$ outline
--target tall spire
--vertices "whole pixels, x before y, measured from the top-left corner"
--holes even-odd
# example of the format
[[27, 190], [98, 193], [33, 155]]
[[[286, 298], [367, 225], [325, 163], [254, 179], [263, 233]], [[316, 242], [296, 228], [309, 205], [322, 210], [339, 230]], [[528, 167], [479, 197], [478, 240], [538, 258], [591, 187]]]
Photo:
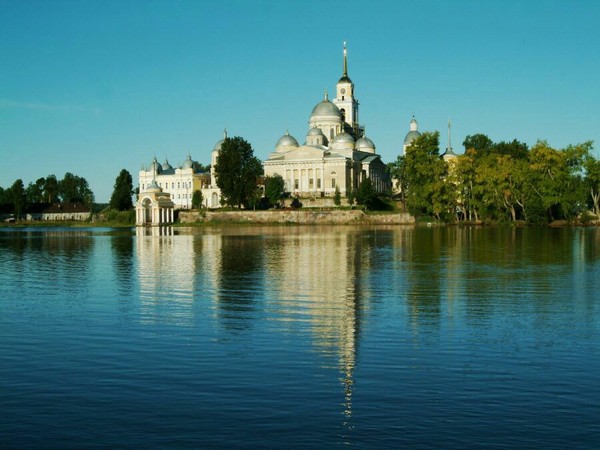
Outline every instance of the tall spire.
[[453, 151], [451, 144], [451, 122], [449, 118], [448, 123], [448, 146], [445, 153], [444, 152], [444, 156], [451, 157], [457, 156]]
[[348, 76], [347, 63], [347, 52], [346, 43], [344, 40], [343, 47], [343, 76], [346, 77]]

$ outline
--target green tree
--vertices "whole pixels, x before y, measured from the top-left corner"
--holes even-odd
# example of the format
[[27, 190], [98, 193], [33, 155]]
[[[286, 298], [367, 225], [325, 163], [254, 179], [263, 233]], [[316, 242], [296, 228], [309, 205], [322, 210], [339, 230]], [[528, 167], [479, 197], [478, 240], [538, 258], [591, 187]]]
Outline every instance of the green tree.
[[448, 167], [447, 163], [440, 158], [439, 151], [439, 132], [425, 132], [407, 148], [404, 160], [405, 165], [404, 170], [407, 190], [406, 201], [409, 211], [415, 215], [432, 215], [439, 219], [444, 215], [450, 213], [452, 208], [451, 195], [452, 189], [447, 185]]
[[397, 158], [397, 160], [388, 164], [388, 172], [392, 181], [396, 183], [396, 187], [399, 193], [400, 197], [400, 201], [403, 209], [406, 209], [406, 194], [407, 188], [406, 167], [406, 163], [405, 156], [399, 155]]
[[546, 219], [550, 221], [561, 218], [570, 219], [579, 212], [582, 203], [585, 203], [584, 182], [581, 173], [586, 156], [591, 148], [591, 142], [568, 147], [562, 150], [551, 148], [546, 141], [539, 141], [530, 151], [529, 157], [532, 190], [538, 198], [538, 202], [545, 214]]
[[376, 193], [373, 187], [371, 179], [367, 177], [368, 178], [363, 179], [359, 185], [356, 194], [356, 200], [358, 204], [363, 206], [367, 209], [371, 209], [374, 205], [376, 197]]
[[24, 213], [27, 203], [26, 193], [24, 185], [22, 179], [17, 179], [13, 184], [9, 190], [10, 192], [10, 196], [11, 202], [14, 206], [15, 216], [18, 219], [20, 219]]
[[93, 194], [89, 187], [88, 183], [86, 179], [73, 174], [69, 172], [66, 172], [64, 178], [58, 182], [58, 186], [59, 196], [62, 201], [66, 203], [71, 202], [82, 202], [89, 206], [93, 203]]
[[134, 193], [132, 176], [126, 169], [122, 169], [117, 177], [115, 181], [113, 193], [112, 193], [109, 204], [112, 209], [119, 211], [125, 211], [133, 209], [132, 194]]
[[600, 217], [600, 160], [596, 159], [590, 152], [586, 159], [584, 164], [585, 170], [585, 183], [588, 190], [589, 190], [592, 207], [596, 216]]
[[223, 142], [215, 166], [215, 172], [217, 184], [221, 191], [222, 196], [227, 205], [240, 208], [250, 200], [256, 190], [258, 177], [262, 174], [262, 166], [260, 160], [254, 156], [253, 150], [250, 144], [241, 137], [236, 137], [232, 138], [226, 138]]
[[284, 193], [285, 184], [283, 178], [279, 174], [275, 174], [272, 176], [267, 176], [264, 181], [265, 191], [265, 196], [269, 201], [273, 205], [277, 206]]
[[44, 202], [44, 194], [45, 178], [38, 178], [35, 183], [30, 182], [26, 189], [26, 195], [28, 203], [40, 203]]
[[349, 186], [347, 192], [347, 202], [350, 207], [353, 207], [355, 200], [355, 192], [352, 188], [352, 186]]
[[193, 192], [192, 199], [192, 208], [194, 209], [198, 209], [202, 208], [204, 199], [201, 190], [196, 190]]
[[338, 185], [336, 185], [333, 198], [334, 203], [336, 206], [340, 206], [341, 204], [341, 193]]
[[46, 202], [51, 203], [57, 200], [57, 196], [59, 191], [59, 183], [55, 175], [51, 174], [46, 177], [44, 185], [44, 197]]
[[466, 151], [472, 149], [476, 150], [478, 152], [474, 155], [482, 156], [488, 152], [493, 146], [493, 142], [488, 136], [484, 134], [479, 133], [474, 135], [469, 135], [464, 139], [463, 145]]

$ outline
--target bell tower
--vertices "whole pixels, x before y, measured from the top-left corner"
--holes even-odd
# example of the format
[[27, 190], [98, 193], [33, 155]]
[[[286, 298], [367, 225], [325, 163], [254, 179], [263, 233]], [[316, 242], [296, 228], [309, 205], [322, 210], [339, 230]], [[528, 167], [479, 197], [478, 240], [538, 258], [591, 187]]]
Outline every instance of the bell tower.
[[348, 75], [347, 53], [346, 42], [344, 42], [343, 53], [343, 73], [336, 86], [336, 98], [332, 101], [340, 110], [344, 118], [345, 125], [345, 129], [357, 138], [359, 138], [361, 134], [359, 127], [358, 114], [358, 108], [359, 104], [354, 95], [354, 85]]

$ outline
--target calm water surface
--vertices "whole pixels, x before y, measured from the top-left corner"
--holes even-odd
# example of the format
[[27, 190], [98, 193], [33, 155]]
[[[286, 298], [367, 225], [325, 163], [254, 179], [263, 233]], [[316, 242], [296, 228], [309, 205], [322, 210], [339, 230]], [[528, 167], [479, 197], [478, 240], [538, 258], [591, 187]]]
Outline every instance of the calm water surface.
[[600, 448], [600, 229], [508, 229], [292, 227], [244, 228], [219, 229], [166, 229], [138, 230], [88, 229], [0, 229], [0, 448], [65, 447], [326, 448], [348, 446], [360, 448]]

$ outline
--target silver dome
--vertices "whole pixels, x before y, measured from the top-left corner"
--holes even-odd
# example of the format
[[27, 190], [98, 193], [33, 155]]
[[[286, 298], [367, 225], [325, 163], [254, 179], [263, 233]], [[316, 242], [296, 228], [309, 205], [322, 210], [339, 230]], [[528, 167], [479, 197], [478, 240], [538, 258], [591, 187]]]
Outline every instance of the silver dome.
[[213, 149], [213, 152], [217, 152], [220, 151], [222, 145], [224, 141], [224, 139], [220, 139], [215, 145]]
[[286, 134], [281, 137], [277, 142], [275, 147], [277, 148], [275, 149], [282, 147], [299, 147], [297, 140], [286, 131]]
[[327, 99], [325, 99], [314, 107], [311, 113], [310, 118], [323, 117], [329, 117], [333, 116], [337, 117], [341, 119], [341, 113], [338, 107]]
[[307, 135], [308, 136], [324, 136], [321, 129], [317, 127], [314, 127], [310, 129]]
[[173, 168], [170, 164], [166, 158], [165, 161], [162, 166], [162, 169], [166, 171], [169, 170], [173, 169]]
[[154, 157], [153, 161], [150, 163], [149, 170], [150, 171], [157, 173], [157, 174], [162, 172], [163, 168], [161, 164], [158, 161], [156, 157]]
[[189, 154], [187, 157], [187, 158], [181, 166], [181, 169], [189, 169], [193, 168], [193, 162]]
[[359, 150], [366, 151], [370, 151], [374, 152], [376, 148], [374, 144], [370, 139], [365, 136], [362, 137], [356, 141], [356, 149]]
[[335, 136], [332, 142], [334, 144], [338, 144], [345, 143], [354, 144], [355, 141], [353, 137], [348, 133], [344, 131]]
[[422, 135], [421, 134], [419, 131], [413, 130], [408, 132], [404, 140], [404, 145], [408, 145], [412, 144], [412, 142]]

